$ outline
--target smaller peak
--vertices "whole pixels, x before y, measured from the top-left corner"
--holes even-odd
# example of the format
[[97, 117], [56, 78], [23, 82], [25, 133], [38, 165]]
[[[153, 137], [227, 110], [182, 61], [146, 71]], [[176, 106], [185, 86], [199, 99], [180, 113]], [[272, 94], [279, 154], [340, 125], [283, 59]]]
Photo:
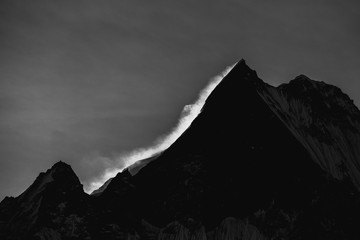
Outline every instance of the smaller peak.
[[72, 169], [70, 165], [62, 161], [58, 161], [60, 162], [55, 163], [52, 167], [45, 172], [41, 172], [35, 180], [23, 193], [19, 195], [19, 201], [33, 201], [34, 197], [44, 193], [45, 190], [49, 189], [53, 192], [56, 191], [64, 193], [68, 192], [79, 191], [83, 191], [82, 186], [78, 178], [75, 173]]
[[301, 75], [296, 76], [294, 80], [311, 80], [312, 81], [310, 78], [303, 74], [299, 74]]
[[231, 70], [228, 75], [237, 75], [237, 77], [244, 76], [257, 76], [256, 72], [247, 65], [245, 60], [243, 59], [241, 59], [235, 64]]
[[70, 165], [60, 160], [51, 167], [46, 173], [50, 174], [55, 180], [68, 181], [68, 182], [71, 181], [75, 184], [80, 184], [80, 182], [77, 176]]
[[297, 86], [302, 86], [302, 88], [307, 88], [305, 89], [312, 88], [316, 88], [319, 82], [316, 81], [311, 79], [305, 75], [303, 74], [297, 75], [294, 79], [289, 82], [290, 85]]
[[235, 64], [234, 68], [241, 68], [250, 69], [248, 65], [246, 63], [245, 59], [241, 58], [243, 59], [241, 59]]
[[50, 168], [54, 170], [54, 169], [63, 168], [71, 168], [71, 167], [70, 165], [66, 163], [61, 160], [57, 162]]
[[244, 58], [241, 58], [238, 62], [238, 64], [241, 64], [246, 65], [246, 62]]
[[60, 160], [53, 165], [68, 165], [68, 164], [64, 162], [61, 160]]

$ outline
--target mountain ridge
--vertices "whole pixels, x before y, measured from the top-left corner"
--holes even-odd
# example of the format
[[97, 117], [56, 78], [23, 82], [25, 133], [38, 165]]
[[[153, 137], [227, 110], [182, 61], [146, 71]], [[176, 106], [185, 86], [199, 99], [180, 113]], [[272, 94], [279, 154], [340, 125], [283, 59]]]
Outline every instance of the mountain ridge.
[[[359, 111], [348, 96], [336, 87], [315, 81], [301, 74], [288, 84], [273, 87], [260, 79], [255, 71], [246, 65], [245, 60], [240, 60], [207, 98], [201, 112], [186, 131], [167, 149], [154, 159], [146, 160], [146, 164], [127, 169], [117, 174], [98, 196], [88, 196], [78, 183], [54, 185], [49, 190], [38, 192], [40, 211], [36, 212], [37, 220], [26, 229], [19, 228], [22, 218], [16, 218], [10, 221], [6, 218], [0, 218], [0, 237], [10, 237], [4, 239], [19, 239], [32, 236], [41, 239], [232, 239], [254, 240], [273, 239], [359, 239], [360, 233], [356, 224], [360, 219], [360, 195], [358, 186], [359, 156], [356, 148], [360, 146], [359, 137], [360, 122]], [[10, 206], [15, 198], [8, 198], [0, 203], [0, 213], [7, 211], [6, 217], [11, 215], [17, 206]], [[344, 111], [339, 114], [330, 111], [338, 108]], [[62, 162], [55, 169], [62, 166], [68, 169]]]

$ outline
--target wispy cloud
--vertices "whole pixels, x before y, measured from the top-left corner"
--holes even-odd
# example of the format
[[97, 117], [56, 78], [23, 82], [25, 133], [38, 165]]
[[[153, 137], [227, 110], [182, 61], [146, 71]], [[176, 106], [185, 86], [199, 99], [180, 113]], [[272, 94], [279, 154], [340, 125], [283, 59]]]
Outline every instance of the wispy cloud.
[[114, 163], [112, 167], [107, 168], [103, 174], [87, 184], [85, 184], [85, 191], [89, 193], [97, 189], [105, 183], [110, 178], [115, 177], [117, 173], [122, 171], [133, 164], [140, 160], [148, 158], [163, 151], [172, 145], [184, 132], [191, 124], [195, 118], [199, 115], [206, 100], [211, 93], [226, 75], [230, 72], [234, 65], [228, 67], [221, 73], [212, 79], [211, 79], [209, 83], [200, 93], [196, 101], [192, 104], [186, 105], [183, 110], [176, 126], [168, 134], [157, 139], [153, 145], [148, 147], [136, 149], [134, 150], [116, 157], [114, 161], [101, 156], [93, 156], [92, 161], [98, 162], [102, 162], [104, 161], [108, 163], [112, 162]]

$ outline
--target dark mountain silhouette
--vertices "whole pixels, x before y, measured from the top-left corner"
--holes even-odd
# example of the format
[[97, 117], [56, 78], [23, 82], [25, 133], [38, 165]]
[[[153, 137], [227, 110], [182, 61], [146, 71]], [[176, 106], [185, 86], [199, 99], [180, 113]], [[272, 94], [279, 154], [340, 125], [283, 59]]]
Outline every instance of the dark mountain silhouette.
[[0, 239], [62, 239], [72, 235], [85, 236], [82, 232], [84, 229], [82, 224], [86, 215], [90, 214], [88, 204], [88, 196], [84, 193], [82, 185], [70, 166], [65, 163], [60, 161], [44, 173], [40, 174], [35, 181], [26, 191], [16, 198], [5, 198], [0, 205]]
[[14, 198], [5, 198], [0, 205], [0, 239], [7, 239], [246, 239], [360, 239], [360, 203], [360, 149], [360, 113], [350, 98], [338, 88], [322, 82], [318, 82], [301, 75], [288, 83], [275, 87], [266, 84], [241, 59], [209, 96], [201, 112], [191, 125], [174, 144], [161, 154], [120, 173], [92, 196], [85, 194], [79, 181], [69, 165], [59, 162], [45, 173], [40, 174], [34, 183], [21, 196]]

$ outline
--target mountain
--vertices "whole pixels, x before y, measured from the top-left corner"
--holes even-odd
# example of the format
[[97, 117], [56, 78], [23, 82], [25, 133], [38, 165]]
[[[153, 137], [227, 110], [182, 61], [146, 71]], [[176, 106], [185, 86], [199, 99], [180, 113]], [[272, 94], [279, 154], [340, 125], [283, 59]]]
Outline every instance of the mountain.
[[60, 161], [47, 171], [40, 174], [29, 188], [19, 196], [15, 198], [5, 198], [0, 204], [0, 239], [64, 239], [59, 236], [71, 237], [82, 236], [86, 234], [84, 221], [88, 212], [87, 213], [88, 196], [83, 192], [83, 187], [78, 178], [69, 165]]
[[209, 239], [241, 239], [245, 240], [280, 239], [359, 239], [360, 205], [359, 179], [360, 161], [359, 151], [360, 112], [349, 97], [336, 87], [301, 75], [288, 83], [275, 87], [265, 84], [242, 59], [231, 70], [208, 97], [201, 112], [186, 131], [167, 149], [159, 155], [141, 162], [118, 174], [93, 195], [84, 194], [80, 183], [71, 167], [61, 162], [39, 176], [23, 194], [15, 198], [5, 198], [0, 205], [0, 239]]

